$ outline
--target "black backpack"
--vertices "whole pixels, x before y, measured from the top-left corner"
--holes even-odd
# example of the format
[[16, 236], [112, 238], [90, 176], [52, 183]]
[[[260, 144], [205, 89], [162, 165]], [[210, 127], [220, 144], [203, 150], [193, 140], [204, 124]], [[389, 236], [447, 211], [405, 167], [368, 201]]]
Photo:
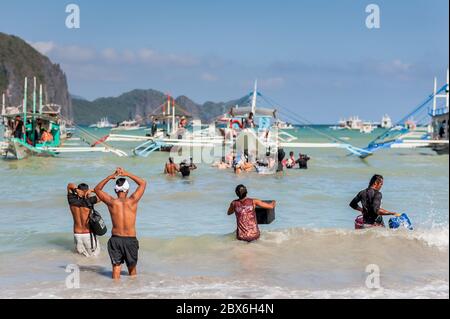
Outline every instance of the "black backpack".
[[97, 236], [104, 236], [107, 232], [107, 227], [101, 215], [98, 211], [95, 210], [93, 205], [87, 201], [89, 205], [88, 206], [90, 209], [90, 213], [88, 219], [88, 223], [90, 231], [91, 243], [91, 249], [94, 250], [94, 238], [97, 246]]
[[96, 211], [92, 206], [91, 211], [89, 217], [89, 227], [92, 233], [97, 236], [104, 236], [107, 232], [107, 228], [105, 223], [102, 217], [98, 211]]

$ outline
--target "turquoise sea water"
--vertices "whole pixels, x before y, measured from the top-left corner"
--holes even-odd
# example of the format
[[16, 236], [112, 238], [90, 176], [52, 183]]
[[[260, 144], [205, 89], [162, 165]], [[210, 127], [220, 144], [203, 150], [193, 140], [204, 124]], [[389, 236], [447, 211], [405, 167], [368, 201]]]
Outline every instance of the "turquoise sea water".
[[[339, 149], [303, 149], [311, 158], [308, 171], [290, 170], [279, 176], [260, 176], [253, 173], [236, 177], [231, 171], [220, 171], [202, 163], [189, 180], [165, 177], [162, 173], [168, 153], [156, 153], [148, 158], [119, 158], [109, 154], [62, 155], [58, 158], [34, 158], [23, 161], [0, 161], [1, 220], [0, 229], [0, 286], [5, 287], [0, 293], [0, 297], [45, 297], [80, 298], [94, 296], [99, 298], [232, 297], [291, 297], [295, 298], [340, 297], [376, 297], [381, 298], [414, 297], [449, 298], [448, 273], [449, 157], [436, 155], [428, 149], [406, 150], [384, 150], [365, 160], [354, 157]], [[72, 220], [66, 203], [65, 190], [67, 183], [87, 182], [92, 187], [119, 166], [143, 177], [148, 181], [148, 188], [139, 208], [137, 225], [141, 246], [139, 270], [141, 275], [135, 282], [126, 278], [116, 286], [109, 279], [110, 267], [106, 249], [106, 238], [102, 239], [103, 253], [96, 259], [85, 259], [72, 254]], [[407, 213], [416, 227], [415, 232], [382, 230], [357, 232], [352, 229], [356, 214], [347, 205], [357, 192], [366, 187], [369, 179], [375, 173], [385, 175], [383, 204], [386, 209]], [[259, 242], [248, 245], [234, 241], [235, 218], [225, 215], [229, 202], [234, 199], [234, 187], [241, 183], [247, 185], [251, 197], [278, 200], [277, 219], [272, 225], [262, 226], [262, 237]], [[368, 135], [347, 131], [332, 131], [325, 127], [318, 127], [321, 131], [339, 137], [356, 146], [364, 146], [381, 131]], [[81, 265], [81, 290], [65, 289], [65, 267], [69, 264]], [[366, 268], [370, 263], [380, 266], [382, 289], [370, 290], [365, 286]], [[306, 142], [328, 142], [323, 138], [304, 127], [291, 132]], [[116, 143], [117, 147], [129, 153], [136, 144]], [[110, 220], [106, 208], [100, 205], [99, 209], [103, 214], [110, 229]], [[90, 130], [99, 137], [108, 133], [103, 130]], [[112, 193], [112, 184], [106, 187]]]

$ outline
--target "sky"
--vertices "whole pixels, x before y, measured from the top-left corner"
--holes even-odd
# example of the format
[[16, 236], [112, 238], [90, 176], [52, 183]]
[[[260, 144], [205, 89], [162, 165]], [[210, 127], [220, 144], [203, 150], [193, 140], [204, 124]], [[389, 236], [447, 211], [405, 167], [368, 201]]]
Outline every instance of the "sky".
[[[176, 96], [185, 95], [199, 103], [210, 101], [226, 101], [241, 97], [252, 90], [253, 82], [258, 79], [260, 92], [277, 102], [279, 109], [286, 108], [316, 123], [336, 123], [340, 118], [355, 115], [367, 120], [380, 121], [383, 114], [388, 113], [395, 121], [419, 104], [433, 90], [433, 77], [438, 76], [439, 84], [444, 85], [449, 57], [449, 2], [445, 0], [270, 0], [208, 0], [123, 1], [89, 0], [62, 1], [58, 0], [0, 0], [0, 32], [16, 35], [24, 39], [55, 63], [59, 63], [67, 75], [70, 93], [92, 100], [99, 97], [116, 96], [134, 89], [156, 89]], [[80, 29], [69, 29], [66, 25], [66, 6], [72, 2], [80, 7]], [[365, 25], [368, 14], [365, 9], [371, 3], [380, 7], [380, 29], [370, 29]]]

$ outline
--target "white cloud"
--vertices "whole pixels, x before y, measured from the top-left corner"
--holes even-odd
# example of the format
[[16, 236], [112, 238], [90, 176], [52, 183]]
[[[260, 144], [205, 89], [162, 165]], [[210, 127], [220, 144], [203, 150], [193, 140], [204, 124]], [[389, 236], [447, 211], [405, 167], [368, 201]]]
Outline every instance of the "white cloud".
[[206, 72], [205, 72], [203, 73], [202, 73], [200, 77], [201, 79], [202, 80], [208, 82], [214, 82], [218, 80], [218, 77], [210, 73]]
[[132, 63], [136, 62], [136, 55], [133, 51], [129, 50], [125, 50], [123, 53], [123, 56], [124, 62], [128, 63]]
[[164, 66], [171, 65], [185, 67], [190, 67], [198, 65], [200, 62], [193, 57], [186, 55], [179, 55], [171, 53], [168, 54], [160, 53], [148, 48], [143, 48], [138, 51], [137, 55], [140, 61], [140, 62], [151, 65], [155, 65]]
[[96, 50], [91, 48], [74, 45], [59, 45], [53, 42], [31, 42], [29, 43], [41, 53], [49, 56], [58, 63], [81, 62], [102, 62], [126, 64], [132, 64], [139, 63], [153, 67], [164, 66], [187, 67], [194, 67], [201, 64], [201, 60], [189, 55], [159, 52], [150, 48], [144, 48], [137, 50], [132, 50], [128, 49], [121, 52], [112, 48], [105, 48], [100, 50]]
[[410, 71], [412, 66], [413, 65], [404, 62], [399, 59], [397, 59], [392, 61], [385, 63], [387, 62], [381, 63], [379, 65], [379, 71], [384, 74], [406, 73]]
[[101, 53], [102, 58], [103, 58], [108, 61], [112, 62], [116, 62], [119, 58], [119, 56], [117, 52], [114, 49], [110, 48], [105, 48]]
[[85, 62], [94, 60], [97, 56], [97, 53], [92, 49], [73, 45], [69, 46], [57, 46], [56, 51], [56, 56], [63, 59], [72, 61], [76, 61]]
[[50, 42], [28, 42], [29, 44], [42, 54], [50, 57], [58, 62], [75, 61], [92, 61], [96, 56], [95, 50], [88, 48], [78, 46], [74, 45], [66, 46], [61, 46], [53, 42], [49, 41]]
[[29, 44], [39, 52], [44, 55], [46, 55], [52, 52], [56, 47], [55, 43], [51, 42], [29, 42]]

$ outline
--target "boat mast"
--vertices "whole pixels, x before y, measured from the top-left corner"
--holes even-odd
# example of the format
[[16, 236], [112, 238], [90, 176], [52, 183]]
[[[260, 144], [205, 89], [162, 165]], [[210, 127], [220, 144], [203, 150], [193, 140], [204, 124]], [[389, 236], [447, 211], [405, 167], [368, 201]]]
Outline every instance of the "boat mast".
[[438, 86], [437, 83], [437, 79], [435, 76], [434, 83], [433, 106], [433, 110], [432, 115], [434, 116], [436, 115], [437, 107], [437, 99], [440, 98], [445, 98], [446, 100], [446, 105], [445, 105], [447, 113], [449, 109], [449, 69], [447, 70], [447, 74], [446, 83], [447, 87], [444, 94], [437, 94], [437, 90]]
[[37, 113], [36, 112], [36, 85], [37, 87], [36, 81], [36, 77], [34, 77], [34, 81], [33, 94], [33, 114]]
[[[27, 113], [27, 92], [28, 80], [26, 76], [25, 78], [24, 91], [23, 108], [24, 117], [23, 119], [25, 130], [26, 131]], [[24, 134], [23, 141], [26, 142], [26, 134]]]
[[[168, 106], [168, 116], [170, 116], [171, 103], [170, 99], [170, 95], [168, 95], [168, 102], [167, 100]], [[170, 130], [170, 121], [168, 117], [167, 119], [167, 134], [169, 134]]]
[[434, 94], [433, 101], [433, 116], [437, 115], [436, 114], [437, 104], [437, 79], [435, 76], [434, 81], [434, 85], [433, 96]]
[[6, 113], [6, 102], [5, 97], [6, 99], [4, 92], [2, 95], [2, 115], [5, 115]]
[[43, 106], [42, 100], [43, 98], [43, 89], [42, 84], [40, 84], [39, 97], [40, 95], [39, 108], [39, 113], [42, 114]]
[[255, 116], [256, 107], [257, 93], [257, 81], [256, 79], [255, 83], [253, 95], [252, 101], [252, 105], [251, 110], [252, 108], [252, 112]]
[[448, 113], [449, 110], [449, 69], [447, 69], [447, 81], [446, 98], [446, 109]]
[[32, 121], [31, 125], [32, 129], [31, 137], [34, 142], [35, 139], [35, 123], [36, 105], [36, 90], [37, 88], [36, 77], [34, 77], [33, 96], [33, 108]]
[[172, 118], [172, 130], [174, 134], [175, 132], [176, 123], [175, 112], [175, 101], [173, 101]]

